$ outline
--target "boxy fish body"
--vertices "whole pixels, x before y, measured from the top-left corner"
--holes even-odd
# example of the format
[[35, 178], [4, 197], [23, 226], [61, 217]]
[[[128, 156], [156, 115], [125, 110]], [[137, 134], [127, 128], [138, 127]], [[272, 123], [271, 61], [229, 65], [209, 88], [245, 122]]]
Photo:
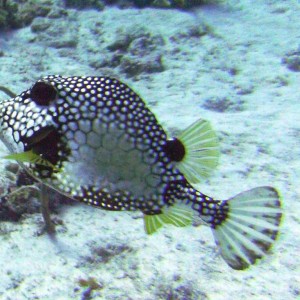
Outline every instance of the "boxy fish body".
[[17, 160], [36, 179], [70, 198], [107, 210], [140, 210], [144, 215], [146, 233], [152, 233], [165, 224], [172, 224], [176, 226], [189, 226], [195, 214], [212, 228], [216, 241], [220, 246], [222, 256], [231, 267], [237, 269], [244, 269], [263, 256], [276, 238], [281, 217], [280, 202], [278, 192], [272, 187], [259, 187], [240, 194], [228, 200], [216, 200], [197, 191], [192, 185], [208, 175], [216, 167], [219, 153], [217, 139], [215, 134], [207, 121], [199, 120], [186, 129], [179, 137], [169, 139], [153, 113], [149, 110], [141, 98], [130, 88], [116, 79], [105, 77], [64, 77], [55, 75], [45, 77], [35, 83], [31, 88], [14, 98], [0, 102], [0, 137], [12, 154], [5, 157]]

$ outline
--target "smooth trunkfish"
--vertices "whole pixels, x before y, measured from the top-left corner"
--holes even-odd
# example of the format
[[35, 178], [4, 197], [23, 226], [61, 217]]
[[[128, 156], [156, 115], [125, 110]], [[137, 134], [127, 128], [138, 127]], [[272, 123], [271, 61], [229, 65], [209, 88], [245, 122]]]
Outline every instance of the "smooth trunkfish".
[[144, 102], [131, 88], [114, 78], [102, 77], [65, 77], [56, 75], [45, 77], [38, 81], [29, 89], [10, 99], [0, 102], [0, 138], [11, 153], [4, 158], [17, 160], [32, 176], [45, 185], [73, 199], [102, 209], [114, 211], [141, 211], [144, 216], [145, 231], [151, 235], [166, 223], [182, 227], [190, 225], [196, 216], [212, 228], [215, 240], [226, 263], [231, 267], [238, 270], [246, 269], [267, 253], [276, 238], [282, 214], [279, 194], [274, 188], [266, 186], [254, 188], [239, 194], [227, 200], [216, 200], [195, 189], [192, 185], [207, 177], [217, 166], [219, 154], [218, 140], [216, 135], [207, 121], [199, 119], [175, 138], [168, 138], [167, 134]]

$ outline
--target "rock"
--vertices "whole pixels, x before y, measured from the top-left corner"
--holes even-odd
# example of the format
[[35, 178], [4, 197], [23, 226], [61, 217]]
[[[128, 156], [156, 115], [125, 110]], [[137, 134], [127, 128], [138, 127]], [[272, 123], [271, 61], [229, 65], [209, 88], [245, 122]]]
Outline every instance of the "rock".
[[28, 1], [20, 10], [20, 20], [24, 25], [28, 25], [29, 24], [37, 17], [45, 17], [51, 10], [51, 5], [49, 2], [41, 1], [40, 0], [40, 4], [38, 1]]
[[66, 7], [81, 9], [92, 8], [99, 10], [103, 10], [105, 6], [104, 2], [100, 0], [64, 0]]
[[17, 14], [18, 10], [17, 5], [16, 3], [12, 3], [5, 1], [1, 1], [0, 4], [0, 28], [3, 28], [14, 27], [13, 25], [16, 23], [17, 19]]
[[214, 111], [219, 112], [226, 112], [231, 111], [229, 112], [237, 111], [241, 111], [245, 108], [243, 107], [244, 103], [242, 100], [238, 100], [234, 101], [226, 97], [212, 97], [205, 100], [203, 105], [202, 106], [203, 108]]
[[170, 39], [173, 41], [181, 41], [187, 39], [196, 38], [198, 39], [212, 32], [212, 31], [211, 27], [204, 22], [201, 22], [197, 25], [192, 25], [188, 26], [184, 29], [182, 31], [178, 32], [172, 36], [171, 37]]
[[45, 43], [48, 46], [55, 48], [75, 48], [78, 42], [76, 28], [76, 22], [71, 18], [67, 21], [61, 18], [60, 19], [40, 18], [36, 18], [32, 24], [31, 27], [32, 32], [37, 34], [37, 41]]
[[159, 46], [163, 46], [165, 44], [163, 39], [162, 36], [158, 35], [152, 35], [149, 33], [147, 33], [143, 35], [142, 36], [133, 38], [129, 45], [128, 50], [132, 55], [141, 57], [153, 53], [153, 51], [157, 51]]
[[123, 256], [128, 256], [129, 253], [134, 253], [135, 250], [131, 247], [125, 244], [115, 241], [113, 244], [111, 243], [100, 246], [96, 246], [92, 245], [91, 244], [90, 255], [84, 257], [82, 264], [86, 266], [89, 265], [105, 264], [113, 260]]
[[51, 10], [47, 16], [49, 18], [54, 18], [52, 19], [64, 17], [68, 16], [68, 14], [67, 10], [64, 9], [59, 7], [53, 7], [53, 9]]
[[237, 94], [240, 95], [245, 95], [253, 93], [254, 89], [253, 83], [245, 81], [247, 82], [242, 82], [238, 84], [235, 86], [234, 87], [236, 91]]
[[164, 65], [163, 67], [162, 59], [161, 55], [157, 54], [153, 54], [146, 57], [138, 57], [131, 55], [126, 55], [122, 58], [120, 66], [121, 71], [125, 73], [130, 77], [138, 75], [142, 73], [150, 73], [161, 72], [165, 70]]
[[40, 208], [40, 204], [38, 199], [39, 195], [39, 191], [37, 187], [33, 186], [23, 186], [12, 191], [4, 198], [6, 198], [5, 205], [9, 210], [14, 212], [16, 215], [20, 216], [25, 213], [35, 213], [39, 212]]
[[163, 50], [165, 43], [161, 35], [153, 35], [144, 28], [140, 27], [116, 35], [116, 40], [107, 47], [108, 50], [114, 53], [111, 57], [112, 61], [111, 65], [119, 64], [121, 71], [130, 77], [138, 75], [142, 73], [148, 73], [161, 72], [165, 70], [163, 63]]
[[121, 31], [120, 35], [116, 35], [116, 37], [115, 41], [107, 46], [107, 49], [110, 51], [127, 51], [128, 48], [132, 40], [131, 36], [122, 32]]
[[0, 28], [3, 27], [16, 29], [24, 27], [29, 25], [38, 17], [44, 17], [48, 16], [52, 18], [56, 18], [59, 16], [65, 16], [68, 12], [62, 7], [59, 6], [63, 4], [61, 4], [55, 0], [31, 0], [27, 1], [19, 0], [13, 0], [0, 3]]
[[19, 166], [17, 163], [9, 163], [9, 164], [5, 166], [5, 169], [9, 172], [14, 173], [12, 174], [17, 174], [19, 170], [20, 167]]
[[38, 32], [42, 32], [49, 28], [51, 25], [49, 19], [40, 17], [38, 17], [34, 19], [31, 25], [31, 28], [32, 32], [36, 33]]
[[300, 72], [300, 44], [298, 48], [299, 49], [292, 51], [288, 52], [284, 57], [282, 60], [282, 63], [287, 65], [288, 69], [292, 70], [290, 71]]

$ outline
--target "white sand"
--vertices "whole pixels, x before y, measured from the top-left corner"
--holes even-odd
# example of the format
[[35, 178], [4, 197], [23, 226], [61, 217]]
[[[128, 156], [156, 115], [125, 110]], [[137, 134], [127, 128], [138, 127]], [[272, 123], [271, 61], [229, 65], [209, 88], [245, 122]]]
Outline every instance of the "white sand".
[[[300, 206], [299, 197], [300, 117], [299, 93], [300, 73], [291, 71], [280, 62], [284, 54], [299, 47], [300, 9], [299, 1], [269, 1], [231, 0], [219, 6], [205, 7], [192, 11], [146, 9], [142, 10], [119, 10], [111, 7], [102, 12], [87, 11], [79, 13], [77, 22], [79, 43], [77, 49], [71, 49], [66, 56], [62, 50], [46, 47], [44, 42], [28, 42], [33, 35], [29, 28], [7, 33], [6, 37], [0, 37], [0, 47], [6, 54], [1, 59], [1, 84], [19, 93], [29, 87], [36, 79], [47, 74], [78, 75], [102, 75], [84, 63], [88, 43], [95, 48], [99, 36], [93, 35], [88, 30], [97, 20], [101, 22], [108, 41], [120, 23], [127, 27], [128, 22], [143, 24], [151, 32], [163, 35], [166, 43], [164, 47], [164, 63], [167, 67], [164, 72], [142, 75], [136, 80], [126, 78], [121, 74], [117, 74], [146, 100], [166, 129], [171, 131], [183, 129], [199, 117], [210, 120], [221, 139], [222, 155], [219, 168], [209, 180], [196, 186], [203, 192], [221, 199], [232, 196], [241, 191], [260, 185], [271, 185], [280, 189], [284, 203], [285, 215], [279, 239], [271, 254], [259, 264], [246, 271], [240, 272], [231, 270], [219, 255], [209, 228], [201, 227], [182, 228], [166, 228], [150, 237], [144, 233], [142, 220], [139, 213], [106, 212], [81, 205], [65, 206], [58, 216], [65, 224], [59, 227], [55, 242], [48, 237], [35, 235], [41, 226], [41, 216], [37, 214], [26, 216], [18, 223], [4, 222], [0, 223], [0, 299], [83, 299], [84, 288], [80, 288], [78, 279], [93, 277], [104, 287], [91, 293], [91, 299], [223, 299], [292, 300], [300, 296]], [[203, 108], [204, 101], [214, 97], [227, 98], [236, 103], [240, 100], [244, 102], [244, 109], [240, 111], [217, 112]], [[204, 21], [214, 32], [202, 37], [169, 39]], [[107, 262], [101, 262], [100, 251], [108, 247], [113, 254]], [[237, 76], [229, 75], [232, 69], [237, 69]], [[241, 90], [249, 92], [240, 96]]]

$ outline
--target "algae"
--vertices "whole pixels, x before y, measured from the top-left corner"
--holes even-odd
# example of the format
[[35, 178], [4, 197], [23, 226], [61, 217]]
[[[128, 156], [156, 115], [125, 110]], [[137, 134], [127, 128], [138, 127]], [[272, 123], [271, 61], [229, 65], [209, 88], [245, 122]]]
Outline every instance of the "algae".
[[0, 0], [0, 29], [15, 29], [30, 25], [34, 18], [39, 17], [44, 17], [48, 15], [51, 11], [54, 5], [54, 1], [50, 0], [30, 0], [26, 1], [20, 0]]
[[9, 27], [15, 24], [17, 19], [17, 13], [18, 9], [17, 8], [17, 4], [13, 2], [5, 0], [1, 0], [0, 3], [0, 29]]

